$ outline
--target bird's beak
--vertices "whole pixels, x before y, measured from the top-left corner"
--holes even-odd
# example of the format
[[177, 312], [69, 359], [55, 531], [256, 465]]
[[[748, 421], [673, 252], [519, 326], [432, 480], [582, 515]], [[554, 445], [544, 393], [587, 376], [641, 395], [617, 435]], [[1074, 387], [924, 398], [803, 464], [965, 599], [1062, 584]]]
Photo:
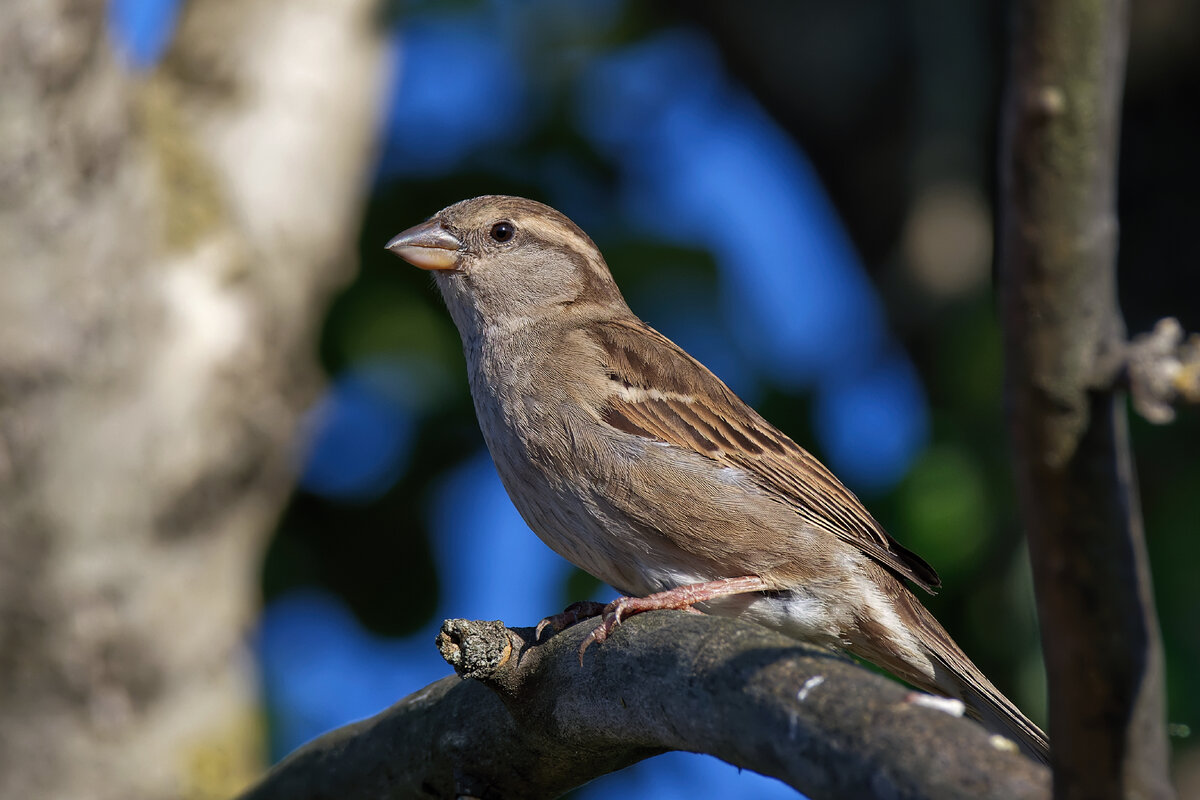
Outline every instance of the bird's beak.
[[462, 245], [460, 240], [445, 230], [438, 219], [433, 219], [398, 234], [387, 243], [386, 248], [397, 256], [422, 269], [429, 270], [451, 270], [457, 267]]

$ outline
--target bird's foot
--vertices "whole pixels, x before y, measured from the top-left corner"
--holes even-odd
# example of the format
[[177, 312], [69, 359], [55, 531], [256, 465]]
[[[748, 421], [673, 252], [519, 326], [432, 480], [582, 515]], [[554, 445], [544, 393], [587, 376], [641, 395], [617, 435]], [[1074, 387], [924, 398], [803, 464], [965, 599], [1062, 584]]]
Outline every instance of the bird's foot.
[[582, 667], [585, 650], [594, 643], [598, 644], [604, 642], [612, 631], [618, 626], [626, 613], [638, 613], [634, 606], [639, 600], [645, 600], [650, 598], [619, 597], [602, 609], [602, 619], [591, 632], [582, 642], [578, 651], [579, 663]]
[[699, 613], [692, 605], [726, 596], [768, 590], [768, 586], [764, 580], [756, 576], [740, 577], [685, 585], [643, 597], [620, 597], [604, 607], [602, 620], [582, 642], [579, 649], [579, 659], [582, 666], [584, 653], [592, 644], [604, 642], [625, 617], [646, 611], [672, 609]]
[[540, 641], [542, 632], [547, 628], [551, 629], [552, 633], [556, 633], [582, 620], [598, 616], [604, 613], [607, 608], [605, 604], [594, 601], [578, 601], [568, 606], [563, 612], [549, 616], [540, 621], [535, 630], [535, 641]]

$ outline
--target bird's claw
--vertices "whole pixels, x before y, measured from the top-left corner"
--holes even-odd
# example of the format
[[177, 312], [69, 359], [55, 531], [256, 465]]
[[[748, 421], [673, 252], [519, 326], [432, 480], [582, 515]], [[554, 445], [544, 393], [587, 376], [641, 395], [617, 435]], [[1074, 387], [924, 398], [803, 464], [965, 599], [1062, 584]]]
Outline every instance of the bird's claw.
[[547, 627], [556, 633], [580, 621], [603, 614], [607, 608], [604, 604], [594, 601], [577, 601], [566, 608], [563, 612], [549, 616], [540, 621], [535, 630], [535, 641], [540, 641], [542, 633]]
[[581, 643], [578, 653], [580, 666], [582, 666], [585, 651], [593, 644], [602, 644], [623, 620], [630, 598], [621, 597], [604, 607], [602, 619]]

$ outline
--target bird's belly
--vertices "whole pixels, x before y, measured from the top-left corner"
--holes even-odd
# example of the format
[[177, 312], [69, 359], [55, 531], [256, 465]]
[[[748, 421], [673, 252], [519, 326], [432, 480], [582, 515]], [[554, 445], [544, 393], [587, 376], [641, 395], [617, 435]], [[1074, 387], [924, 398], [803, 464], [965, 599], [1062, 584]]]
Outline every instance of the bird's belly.
[[[541, 492], [509, 492], [514, 504], [528, 525], [547, 546], [579, 568], [626, 594], [642, 596], [682, 585], [710, 580], [719, 577], [653, 546], [624, 520], [613, 518], [605, 514], [586, 498], [570, 493], [556, 493], [553, 486], [542, 481]], [[512, 481], [528, 479], [502, 470], [501, 477], [506, 486]]]
[[[569, 435], [532, 440], [514, 435], [509, 426], [484, 424], [483, 420], [499, 418], [500, 414], [480, 415], [481, 427], [504, 487], [523, 519], [546, 545], [573, 564], [624, 593], [641, 596], [683, 584], [726, 577], [712, 573], [699, 563], [690, 563], [687, 555], [670, 546], [659, 533], [640, 524], [607, 502], [604, 482], [595, 480], [594, 468], [578, 453], [563, 446]], [[524, 427], [553, 428], [548, 425]]]
[[571, 563], [603, 581], [626, 591], [637, 591], [637, 585], [628, 583], [629, 569], [621, 567], [631, 560], [623, 550], [619, 531], [600, 529], [591, 513], [572, 497], [562, 497], [545, 501], [542, 495], [519, 495], [509, 492], [516, 506], [528, 525], [546, 545]]

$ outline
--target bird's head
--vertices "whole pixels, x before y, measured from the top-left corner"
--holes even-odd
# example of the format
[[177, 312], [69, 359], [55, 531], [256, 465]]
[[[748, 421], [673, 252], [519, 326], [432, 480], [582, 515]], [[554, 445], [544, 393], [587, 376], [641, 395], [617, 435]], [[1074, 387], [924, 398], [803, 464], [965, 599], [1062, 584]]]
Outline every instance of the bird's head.
[[466, 200], [445, 208], [425, 222], [399, 234], [386, 245], [388, 250], [414, 265], [432, 272], [463, 335], [477, 326], [525, 318], [542, 319], [571, 306], [625, 304], [601, 254], [590, 238], [566, 216], [544, 204], [518, 197], [491, 195]]

